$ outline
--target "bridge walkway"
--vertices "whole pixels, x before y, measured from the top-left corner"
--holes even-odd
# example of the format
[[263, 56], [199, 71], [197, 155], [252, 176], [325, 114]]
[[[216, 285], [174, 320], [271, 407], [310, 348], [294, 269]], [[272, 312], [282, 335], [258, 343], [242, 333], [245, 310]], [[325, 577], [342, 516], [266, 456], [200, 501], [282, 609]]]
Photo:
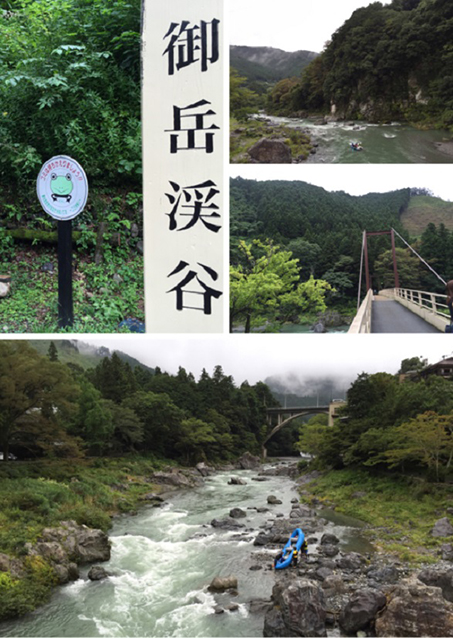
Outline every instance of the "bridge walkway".
[[436, 327], [428, 323], [423, 319], [406, 308], [396, 301], [378, 297], [374, 299], [372, 306], [371, 325], [371, 333], [434, 333], [439, 334], [440, 332]]

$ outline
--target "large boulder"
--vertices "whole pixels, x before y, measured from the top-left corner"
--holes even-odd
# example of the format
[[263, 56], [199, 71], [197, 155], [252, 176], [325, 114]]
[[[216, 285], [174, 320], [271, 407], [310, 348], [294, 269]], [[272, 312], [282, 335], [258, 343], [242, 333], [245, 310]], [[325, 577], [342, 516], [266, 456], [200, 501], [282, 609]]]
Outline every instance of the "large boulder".
[[230, 517], [219, 520], [214, 518], [211, 522], [211, 526], [218, 528], [224, 529], [228, 531], [232, 531], [242, 527], [244, 529], [245, 525]]
[[373, 625], [376, 615], [386, 604], [386, 598], [384, 594], [376, 589], [365, 588], [356, 591], [352, 594], [347, 604], [342, 610], [340, 614], [339, 621], [340, 625], [346, 633], [355, 633], [361, 630], [366, 629]]
[[43, 557], [47, 556], [56, 561], [60, 561], [64, 556], [56, 548], [57, 544], [61, 546], [62, 551], [66, 554], [69, 559], [78, 563], [86, 563], [110, 560], [111, 546], [108, 536], [102, 531], [98, 529], [93, 529], [83, 525], [79, 525], [73, 521], [64, 521], [59, 528], [48, 528], [44, 529], [38, 542], [35, 547]]
[[322, 589], [316, 584], [306, 579], [301, 579], [287, 586], [282, 583], [274, 586], [272, 596], [274, 607], [266, 613], [263, 635], [268, 637], [291, 636], [326, 636], [326, 611], [324, 605], [324, 597]]
[[327, 544], [331, 545], [332, 544], [337, 544], [341, 541], [340, 540], [337, 536], [331, 533], [326, 532], [322, 535], [320, 543], [323, 545]]
[[197, 470], [191, 471], [190, 470], [182, 471], [177, 469], [173, 469], [170, 471], [161, 471], [153, 473], [152, 478], [153, 482], [166, 485], [171, 487], [180, 489], [183, 488], [190, 488], [204, 485], [203, 484], [203, 480]]
[[398, 585], [390, 595], [387, 605], [377, 619], [375, 624], [376, 636], [380, 637], [395, 636], [425, 636], [430, 637], [453, 636], [453, 604], [445, 601], [440, 590], [436, 588], [413, 584]]
[[438, 569], [428, 568], [419, 573], [418, 579], [426, 585], [440, 588], [444, 597], [447, 601], [453, 602], [453, 568]]
[[254, 144], [248, 151], [248, 153], [253, 160], [258, 163], [274, 164], [275, 163], [292, 163], [292, 158], [290, 149], [286, 143], [282, 140], [263, 138]]
[[111, 546], [108, 535], [98, 529], [91, 529], [84, 525], [79, 525], [73, 521], [63, 521], [58, 528], [45, 528], [36, 543], [26, 543], [25, 548], [29, 556], [38, 556], [42, 558], [53, 567], [59, 583], [64, 584], [79, 577], [78, 564], [110, 560]]
[[453, 527], [447, 517], [438, 520], [435, 524], [431, 532], [432, 536], [437, 537], [445, 537], [453, 535]]
[[261, 459], [257, 456], [252, 455], [250, 452], [246, 452], [238, 459], [237, 464], [238, 469], [251, 470], [255, 470], [261, 467]]

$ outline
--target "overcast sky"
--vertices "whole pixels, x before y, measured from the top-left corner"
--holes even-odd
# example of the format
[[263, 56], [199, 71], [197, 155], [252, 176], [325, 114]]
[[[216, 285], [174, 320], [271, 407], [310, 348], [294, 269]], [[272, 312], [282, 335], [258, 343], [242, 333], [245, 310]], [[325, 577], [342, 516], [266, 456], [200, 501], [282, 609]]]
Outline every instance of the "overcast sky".
[[347, 335], [341, 334], [303, 335], [267, 334], [263, 335], [239, 335], [191, 337], [158, 337], [143, 335], [116, 335], [112, 337], [82, 337], [81, 341], [122, 351], [151, 367], [159, 366], [162, 370], [174, 374], [180, 366], [193, 373], [197, 380], [203, 368], [211, 374], [216, 365], [222, 365], [225, 374], [232, 375], [238, 386], [245, 380], [253, 384], [270, 376], [294, 374], [301, 378], [334, 376], [352, 381], [362, 372], [373, 373], [383, 371], [396, 374], [402, 359], [420, 355], [433, 363], [452, 353], [453, 348], [446, 335]]
[[[267, 0], [228, 0], [226, 6], [229, 13], [229, 44], [237, 45], [274, 47], [287, 51], [305, 50], [319, 53], [331, 36], [351, 15], [356, 9], [370, 5], [372, 0], [281, 0], [271, 2]], [[382, 4], [389, 4], [391, 0], [381, 0]]]
[[329, 191], [335, 191], [342, 190], [352, 195], [359, 195], [371, 192], [386, 192], [407, 187], [422, 187], [429, 188], [437, 196], [449, 201], [453, 201], [453, 183], [450, 165], [401, 165], [383, 164], [373, 165], [369, 164], [349, 165], [345, 164], [325, 165], [308, 164], [306, 165], [231, 165], [229, 170], [231, 177], [241, 176], [248, 179], [265, 180], [301, 180], [324, 188]]

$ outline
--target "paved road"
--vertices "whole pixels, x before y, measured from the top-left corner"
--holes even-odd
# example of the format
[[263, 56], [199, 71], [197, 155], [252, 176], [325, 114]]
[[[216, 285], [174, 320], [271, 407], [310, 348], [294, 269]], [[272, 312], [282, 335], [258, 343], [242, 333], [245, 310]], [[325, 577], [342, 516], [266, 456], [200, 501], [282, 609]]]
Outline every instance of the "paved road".
[[371, 332], [376, 333], [441, 333], [434, 326], [426, 322], [420, 317], [409, 310], [396, 301], [390, 300], [386, 301], [380, 300], [373, 302]]

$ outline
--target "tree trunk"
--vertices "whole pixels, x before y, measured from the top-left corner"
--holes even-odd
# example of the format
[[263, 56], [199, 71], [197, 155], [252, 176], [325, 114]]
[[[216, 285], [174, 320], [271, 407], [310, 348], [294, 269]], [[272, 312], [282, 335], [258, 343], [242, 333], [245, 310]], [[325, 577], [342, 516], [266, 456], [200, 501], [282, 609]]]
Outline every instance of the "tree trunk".
[[251, 316], [249, 313], [246, 318], [245, 329], [245, 333], [250, 333], [251, 329]]

